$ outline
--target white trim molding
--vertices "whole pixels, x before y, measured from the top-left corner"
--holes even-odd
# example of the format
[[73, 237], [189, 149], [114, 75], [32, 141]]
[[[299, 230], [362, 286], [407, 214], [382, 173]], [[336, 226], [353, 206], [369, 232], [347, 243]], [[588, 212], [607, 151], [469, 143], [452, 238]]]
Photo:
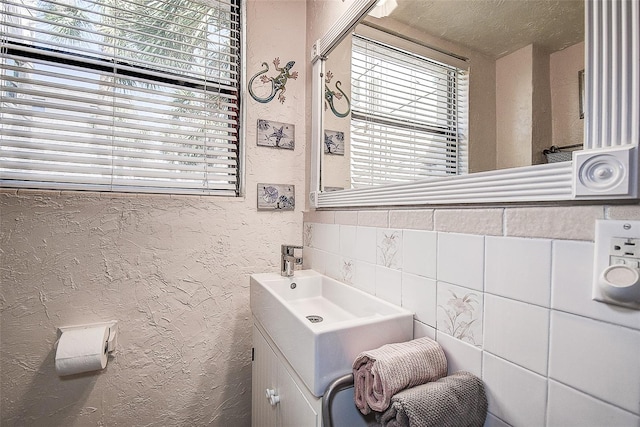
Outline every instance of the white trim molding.
[[637, 146], [628, 145], [620, 147], [578, 151], [573, 153], [573, 175], [574, 179], [573, 188], [573, 195], [575, 199], [604, 199], [637, 198], [638, 180], [638, 153]]
[[378, 206], [400, 206], [434, 204], [451, 204], [507, 202], [527, 202], [543, 200], [558, 201], [571, 199], [573, 178], [572, 166], [570, 162], [557, 163], [464, 175], [447, 178], [422, 180], [409, 183], [395, 184], [365, 188], [317, 193], [315, 205], [317, 208], [359, 206], [367, 207]]
[[640, 5], [637, 0], [596, 0], [585, 2], [585, 50], [586, 79], [585, 96], [586, 106], [585, 149], [592, 149], [631, 145], [638, 145], [640, 132]]

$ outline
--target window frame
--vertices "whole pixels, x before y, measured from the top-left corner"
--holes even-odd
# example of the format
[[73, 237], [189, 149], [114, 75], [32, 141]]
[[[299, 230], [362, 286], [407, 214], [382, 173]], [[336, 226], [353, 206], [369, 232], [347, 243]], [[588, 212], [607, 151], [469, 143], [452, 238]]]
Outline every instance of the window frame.
[[[245, 8], [243, 0], [220, 1], [229, 7], [231, 19], [227, 21], [230, 31], [236, 36], [229, 36], [229, 47], [235, 62], [230, 62], [237, 77], [231, 81], [232, 89], [224, 88], [222, 83], [211, 80], [202, 80], [198, 83], [193, 76], [180, 74], [115, 59], [103, 58], [74, 52], [73, 47], [68, 50], [51, 48], [24, 42], [10, 33], [0, 38], [0, 60], [2, 60], [2, 92], [8, 97], [1, 103], [10, 102], [11, 97], [4, 88], [14, 83], [4, 78], [6, 58], [16, 57], [40, 61], [47, 66], [59, 67], [77, 67], [88, 72], [92, 71], [112, 74], [114, 78], [123, 77], [152, 82], [177, 88], [191, 88], [201, 90], [203, 94], [222, 94], [236, 99], [230, 111], [235, 114], [235, 119], [229, 123], [229, 128], [234, 130], [236, 136], [229, 153], [234, 152], [235, 162], [232, 177], [233, 187], [223, 191], [217, 189], [216, 185], [199, 190], [194, 187], [174, 188], [153, 185], [143, 186], [100, 185], [90, 182], [84, 183], [46, 181], [24, 181], [7, 179], [0, 175], [0, 186], [11, 188], [24, 188], [50, 190], [78, 190], [112, 192], [148, 193], [206, 195], [240, 197], [243, 191], [243, 133], [242, 118], [245, 114], [241, 97], [244, 71]], [[203, 142], [203, 162], [208, 163], [207, 150], [208, 142]], [[168, 146], [160, 144], [161, 149], [166, 150]], [[2, 129], [0, 125], [0, 143], [2, 139]], [[104, 117], [116, 117], [113, 113]], [[117, 95], [112, 95], [113, 99], [119, 99]], [[0, 166], [0, 173], [4, 169]], [[204, 120], [210, 120], [208, 116]]]
[[[387, 125], [398, 131], [419, 131], [437, 138], [455, 139], [454, 155], [451, 159], [449, 144], [438, 142], [446, 148], [440, 148], [436, 154], [444, 162], [442, 167], [424, 167], [420, 170], [412, 167], [411, 172], [397, 174], [401, 179], [389, 179], [384, 176], [394, 174], [393, 168], [377, 177], [354, 173], [353, 153], [350, 160], [351, 188], [364, 188], [373, 185], [409, 182], [430, 177], [462, 175], [468, 173], [468, 66], [463, 57], [453, 57], [379, 30], [361, 25], [352, 36], [351, 61], [351, 74], [352, 100], [351, 104], [350, 143], [353, 150], [360, 146], [361, 151], [365, 151], [364, 144], [376, 145], [376, 139], [374, 135], [368, 140], [361, 130], [357, 141], [355, 137], [358, 126], [365, 126], [367, 122], [372, 126], [376, 124], [383, 126]], [[374, 49], [390, 52], [399, 57], [418, 63], [427, 64], [445, 76], [447, 89], [445, 107], [428, 111], [437, 113], [442, 109], [446, 117], [455, 117], [455, 128], [423, 122], [413, 121], [404, 117], [396, 119], [387, 114], [378, 115], [374, 112], [363, 113], [358, 109], [357, 96], [354, 92], [358, 90], [355, 75], [355, 54], [365, 55], [369, 48], [373, 52], [369, 55], [373, 60], [380, 59], [391, 62]], [[409, 143], [399, 140], [406, 137], [399, 137], [395, 147], [391, 146], [388, 138], [380, 137], [391, 156], [397, 150], [404, 150], [397, 145], [407, 148], [428, 149], [428, 142], [423, 143], [415, 139], [408, 139]], [[382, 162], [383, 153], [375, 160], [371, 154], [371, 162]], [[374, 96], [384, 96], [380, 90]], [[426, 155], [421, 160], [431, 160]], [[377, 163], [378, 171], [382, 163]], [[377, 87], [382, 87], [383, 83], [379, 83]], [[445, 122], [453, 122], [448, 118]], [[451, 110], [452, 104], [456, 111]], [[365, 184], [367, 177], [370, 182]], [[383, 104], [387, 98], [382, 98]]]

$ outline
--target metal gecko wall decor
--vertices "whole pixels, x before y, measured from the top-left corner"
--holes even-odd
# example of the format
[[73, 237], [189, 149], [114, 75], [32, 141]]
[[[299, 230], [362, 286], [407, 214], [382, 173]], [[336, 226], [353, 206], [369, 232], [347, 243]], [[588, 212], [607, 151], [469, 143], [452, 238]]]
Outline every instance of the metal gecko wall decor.
[[[329, 107], [334, 114], [335, 115], [340, 118], [343, 118], [348, 116], [350, 112], [350, 101], [345, 92], [341, 88], [341, 81], [337, 80], [335, 86], [338, 92], [332, 91], [328, 86], [333, 78], [333, 74], [328, 70], [325, 77], [325, 110]], [[347, 110], [343, 113], [338, 112], [334, 106], [334, 99], [340, 100], [344, 95], [347, 105]]]
[[[283, 67], [279, 67], [280, 61], [279, 56], [272, 61], [275, 67], [275, 70], [280, 73], [274, 77], [269, 77], [265, 75], [269, 70], [269, 65], [265, 62], [262, 63], [262, 67], [266, 67], [265, 69], [255, 74], [249, 81], [248, 88], [250, 94], [255, 101], [262, 103], [267, 103], [273, 100], [277, 93], [279, 102], [284, 103], [285, 99], [286, 85], [289, 79], [297, 79], [298, 75], [297, 71], [289, 72], [295, 64], [295, 61], [290, 61]], [[253, 90], [253, 86], [254, 80], [259, 76], [262, 83], [271, 83], [271, 93], [265, 97], [261, 97], [256, 95]]]

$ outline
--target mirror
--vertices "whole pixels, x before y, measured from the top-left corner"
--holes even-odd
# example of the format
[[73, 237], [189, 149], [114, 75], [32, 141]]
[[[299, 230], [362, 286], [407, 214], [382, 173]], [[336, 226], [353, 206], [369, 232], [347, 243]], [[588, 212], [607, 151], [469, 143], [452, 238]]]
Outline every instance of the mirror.
[[[640, 97], [636, 89], [640, 83], [640, 70], [637, 66], [637, 54], [640, 43], [638, 28], [640, 20], [640, 9], [633, 6], [633, 0], [615, 0], [585, 1], [585, 7], [584, 126], [584, 148], [572, 152], [572, 161], [544, 163], [440, 177], [336, 191], [322, 191], [320, 171], [324, 142], [323, 101], [327, 99], [325, 88], [326, 64], [324, 58], [331, 56], [334, 49], [376, 5], [376, 0], [352, 0], [350, 6], [335, 20], [336, 14], [311, 9], [311, 15], [315, 13], [317, 22], [329, 27], [312, 47], [311, 52], [312, 81], [310, 175], [309, 200], [313, 208], [374, 207], [458, 204], [514, 203], [599, 200], [622, 200], [634, 202], [638, 201], [638, 144], [640, 140], [640, 123], [637, 119], [640, 108]], [[491, 90], [493, 81], [484, 88]], [[473, 152], [473, 142], [468, 145]]]
[[[541, 164], [551, 161], [571, 159], [571, 151], [582, 147], [584, 120], [580, 119], [579, 72], [584, 69], [584, 2], [571, 0], [551, 1], [532, 0], [508, 2], [493, 0], [468, 1], [458, 0], [436, 1], [390, 0], [375, 8], [355, 29], [356, 39], [350, 33], [331, 51], [324, 64], [325, 96], [323, 100], [323, 147], [321, 174], [322, 190], [327, 191], [366, 186], [358, 168], [363, 155], [362, 141], [358, 147], [359, 132], [375, 134], [377, 140], [392, 140], [401, 130], [393, 126], [377, 126], [385, 117], [371, 118], [373, 113], [357, 103], [362, 97], [358, 85], [362, 83], [376, 87], [394, 83], [359, 79], [385, 62], [361, 64], [357, 59], [352, 64], [352, 50], [368, 39], [463, 70], [466, 80], [460, 84], [468, 91], [466, 104], [462, 107], [457, 166], [428, 170], [429, 176], [474, 173]], [[421, 83], [414, 95], [417, 101], [408, 98], [405, 104], [393, 110], [387, 118], [402, 117], [398, 112], [425, 97], [427, 84]], [[451, 157], [451, 144], [447, 143], [447, 154], [436, 153], [432, 162], [438, 162], [438, 156]], [[432, 104], [426, 103], [415, 107], [422, 111]], [[391, 88], [384, 96], [397, 97]], [[395, 2], [396, 8], [379, 11]], [[404, 83], [399, 83], [397, 94], [404, 90]], [[386, 51], [375, 52], [370, 55], [387, 55]]]

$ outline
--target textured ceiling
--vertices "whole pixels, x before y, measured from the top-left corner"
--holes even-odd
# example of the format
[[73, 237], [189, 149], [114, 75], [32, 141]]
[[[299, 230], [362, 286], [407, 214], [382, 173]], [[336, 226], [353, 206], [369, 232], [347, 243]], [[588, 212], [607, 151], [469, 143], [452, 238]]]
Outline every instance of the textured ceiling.
[[552, 52], [559, 50], [584, 40], [584, 2], [572, 0], [397, 0], [398, 6], [388, 17], [417, 28], [428, 34], [456, 42], [495, 58], [500, 57], [533, 43], [540, 45]]

